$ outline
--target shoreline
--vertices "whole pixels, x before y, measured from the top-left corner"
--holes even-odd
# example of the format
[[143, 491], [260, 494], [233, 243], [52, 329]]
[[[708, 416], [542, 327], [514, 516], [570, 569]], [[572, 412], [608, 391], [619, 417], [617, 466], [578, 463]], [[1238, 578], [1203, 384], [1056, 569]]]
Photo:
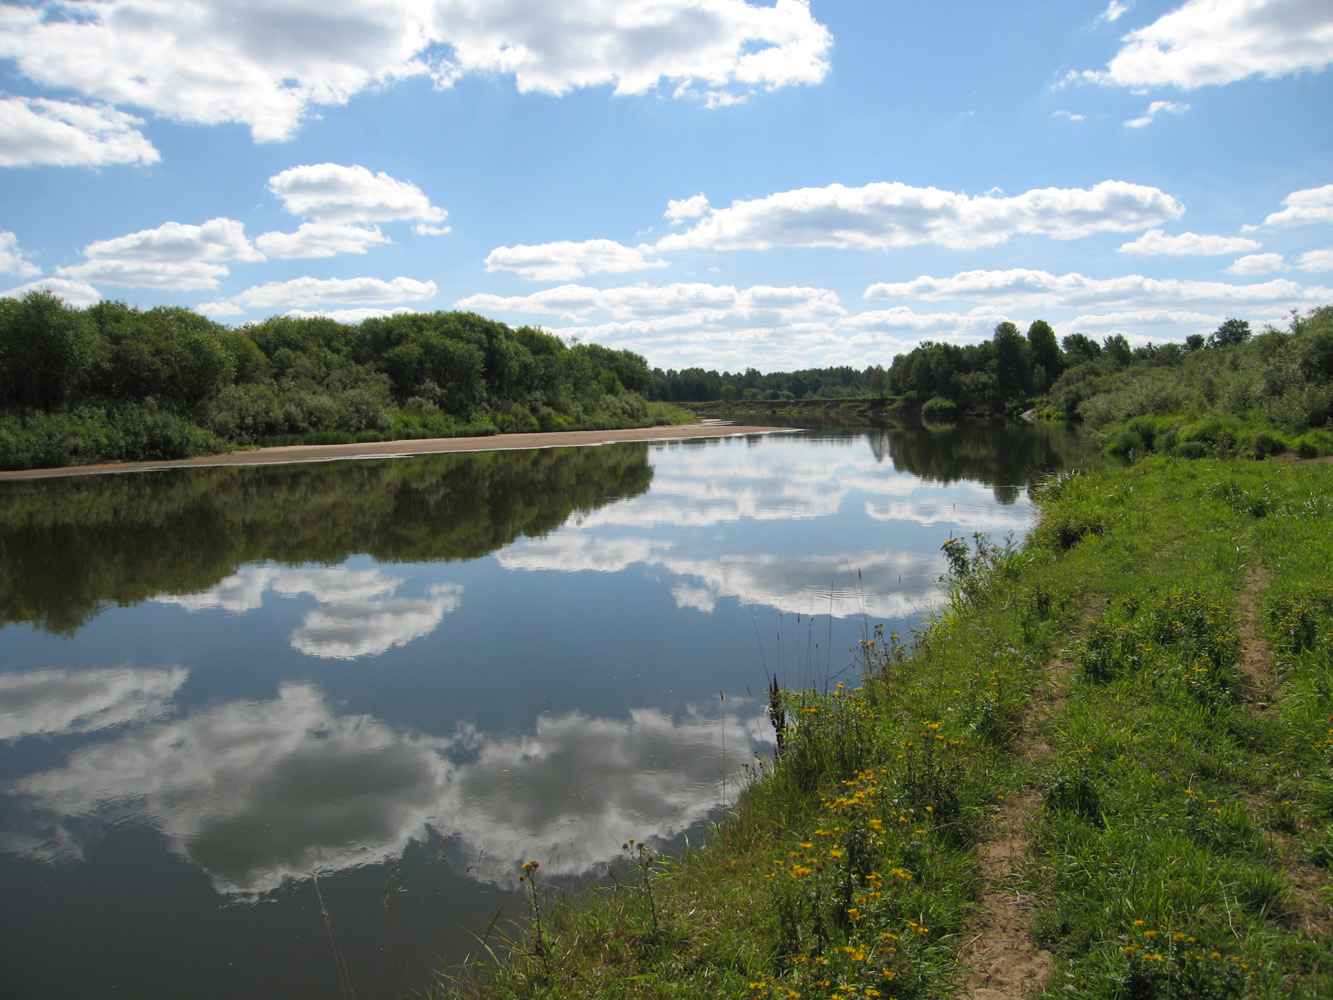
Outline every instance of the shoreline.
[[706, 421], [698, 423], [620, 429], [518, 433], [481, 436], [398, 440], [344, 444], [274, 446], [170, 460], [0, 471], [0, 481], [150, 471], [169, 469], [261, 465], [404, 457], [427, 454], [592, 446], [630, 441], [662, 441], [795, 432], [796, 428], [765, 426], [736, 425], [723, 421]]

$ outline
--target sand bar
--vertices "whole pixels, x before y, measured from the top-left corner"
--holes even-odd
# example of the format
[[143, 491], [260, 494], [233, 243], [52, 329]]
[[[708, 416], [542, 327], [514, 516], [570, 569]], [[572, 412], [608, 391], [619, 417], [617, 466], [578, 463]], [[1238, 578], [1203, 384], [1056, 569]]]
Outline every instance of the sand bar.
[[250, 449], [174, 460], [109, 464], [0, 472], [0, 480], [145, 471], [189, 467], [249, 466], [273, 464], [395, 457], [436, 453], [586, 446], [628, 441], [659, 441], [792, 432], [794, 428], [733, 425], [724, 421], [703, 421], [699, 423], [628, 429], [507, 434], [324, 445], [299, 445]]

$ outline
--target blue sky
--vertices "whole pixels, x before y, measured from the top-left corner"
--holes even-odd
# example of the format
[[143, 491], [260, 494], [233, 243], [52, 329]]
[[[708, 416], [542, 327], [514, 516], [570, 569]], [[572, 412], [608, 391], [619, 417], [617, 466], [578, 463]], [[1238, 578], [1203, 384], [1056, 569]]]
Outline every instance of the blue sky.
[[79, 306], [107, 297], [143, 306], [183, 304], [230, 325], [288, 312], [355, 319], [396, 310], [464, 309], [643, 354], [653, 366], [778, 369], [884, 363], [923, 340], [980, 342], [1000, 320], [1047, 319], [1058, 333], [1123, 334], [1133, 343], [1177, 341], [1236, 316], [1260, 325], [1333, 300], [1333, 11], [1327, 0], [1067, 0], [931, 3], [697, 0], [31, 0], [0, 5], [0, 295], [42, 284]]

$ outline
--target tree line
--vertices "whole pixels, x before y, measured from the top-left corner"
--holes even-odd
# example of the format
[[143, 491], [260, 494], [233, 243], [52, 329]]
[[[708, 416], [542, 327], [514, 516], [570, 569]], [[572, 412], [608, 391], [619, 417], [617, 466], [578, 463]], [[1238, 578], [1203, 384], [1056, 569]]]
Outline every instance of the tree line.
[[19, 299], [0, 299], [0, 467], [23, 468], [101, 461], [172, 458], [241, 446], [300, 440], [360, 440], [649, 425], [680, 417], [646, 399], [654, 378], [642, 356], [593, 344], [569, 344], [535, 327], [514, 328], [469, 312], [404, 313], [346, 324], [327, 318], [278, 316], [232, 329], [185, 308], [159, 306], [145, 311], [114, 300], [76, 309], [46, 291], [31, 291]]

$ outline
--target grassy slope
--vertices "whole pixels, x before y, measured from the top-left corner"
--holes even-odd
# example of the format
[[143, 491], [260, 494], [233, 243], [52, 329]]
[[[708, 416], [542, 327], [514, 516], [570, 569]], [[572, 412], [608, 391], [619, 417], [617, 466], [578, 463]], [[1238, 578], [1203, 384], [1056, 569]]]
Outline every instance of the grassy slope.
[[668, 862], [642, 855], [621, 886], [568, 904], [531, 882], [542, 926], [510, 927], [507, 948], [493, 931], [477, 949], [483, 961], [441, 984], [441, 994], [586, 997], [953, 997], [987, 985], [1005, 996], [1152, 997], [1333, 996], [1327, 943], [1333, 906], [1333, 676], [1333, 597], [1327, 568], [1333, 553], [1333, 466], [1157, 459], [1047, 484], [1041, 523], [1023, 552], [952, 542], [953, 601], [914, 642], [877, 636], [864, 643], [864, 688], [788, 697], [781, 762], [757, 765], [756, 779], [705, 848]]

